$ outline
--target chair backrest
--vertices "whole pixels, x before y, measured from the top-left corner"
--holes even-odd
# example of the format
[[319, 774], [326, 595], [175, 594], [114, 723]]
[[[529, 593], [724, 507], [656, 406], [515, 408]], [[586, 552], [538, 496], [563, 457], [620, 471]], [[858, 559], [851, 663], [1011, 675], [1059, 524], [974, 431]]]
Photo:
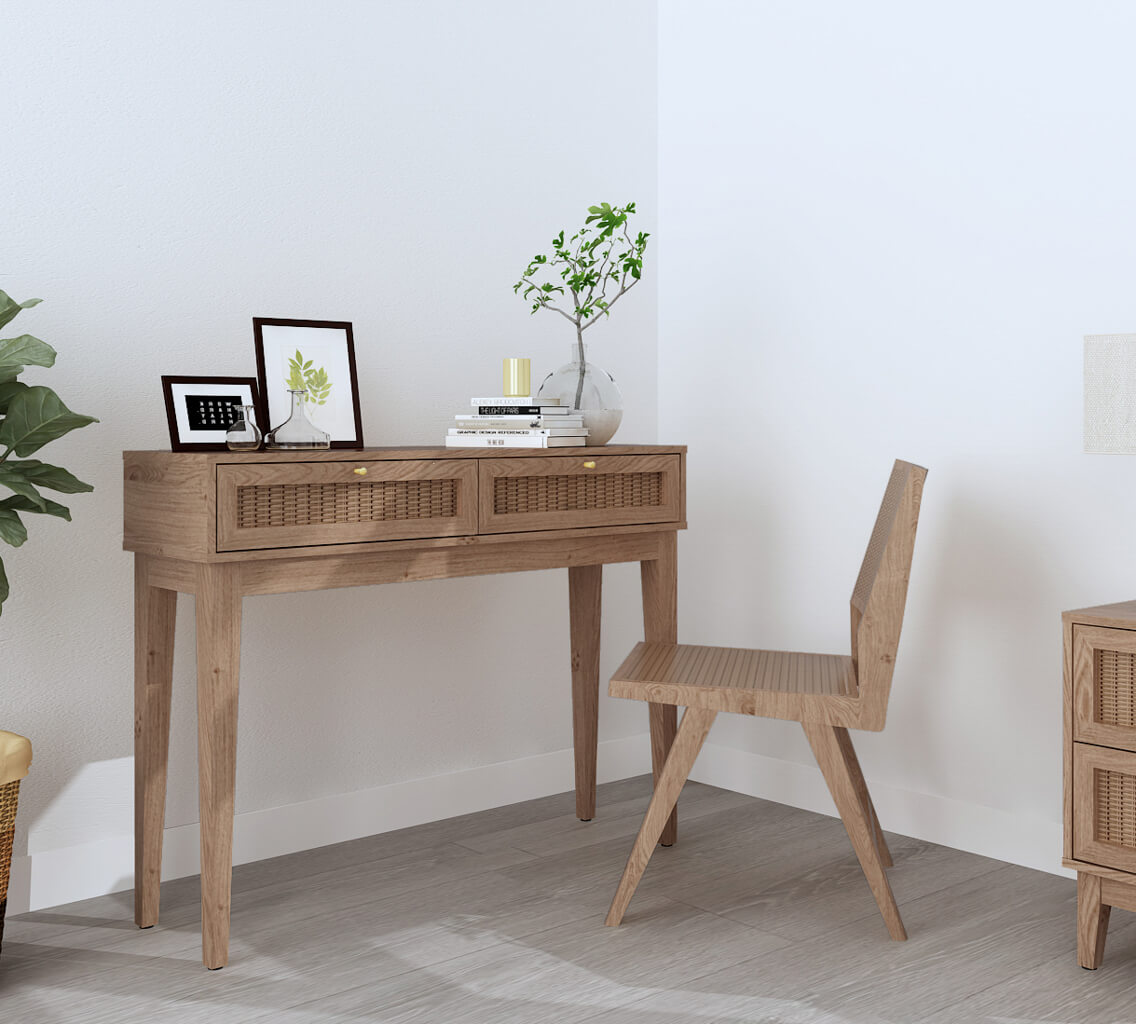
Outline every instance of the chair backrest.
[[927, 469], [898, 459], [894, 465], [851, 599], [851, 628], [852, 654], [862, 706], [862, 728], [883, 729], [903, 617], [923, 486]]

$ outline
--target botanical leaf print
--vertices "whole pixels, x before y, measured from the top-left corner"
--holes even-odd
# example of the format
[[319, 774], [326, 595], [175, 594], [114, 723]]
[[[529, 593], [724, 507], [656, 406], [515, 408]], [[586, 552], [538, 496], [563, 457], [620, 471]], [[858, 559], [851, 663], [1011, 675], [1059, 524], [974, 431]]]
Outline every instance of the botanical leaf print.
[[306, 360], [298, 348], [294, 355], [288, 359], [288, 375], [284, 382], [290, 390], [307, 390], [306, 402], [315, 405], [325, 406], [333, 386], [324, 367], [314, 368], [312, 360]]

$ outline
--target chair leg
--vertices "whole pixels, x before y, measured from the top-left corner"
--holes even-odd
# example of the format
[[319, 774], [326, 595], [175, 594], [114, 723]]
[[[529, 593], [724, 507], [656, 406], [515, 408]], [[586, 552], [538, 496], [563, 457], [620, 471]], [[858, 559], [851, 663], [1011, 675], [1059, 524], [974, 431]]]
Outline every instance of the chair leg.
[[874, 896], [892, 939], [903, 942], [907, 937], [893, 893], [887, 878], [882, 857], [874, 838], [871, 820], [862, 802], [835, 728], [831, 726], [813, 723], [802, 723], [805, 732]]
[[881, 827], [847, 728], [843, 727], [833, 727], [836, 736], [859, 798], [872, 827], [873, 837], [879, 851], [880, 858], [885, 867], [893, 867], [893, 861]]
[[639, 883], [707, 735], [717, 715], [717, 711], [689, 706], [684, 714], [664, 765], [655, 785], [653, 795], [628, 860], [604, 924], [613, 927], [619, 925]]

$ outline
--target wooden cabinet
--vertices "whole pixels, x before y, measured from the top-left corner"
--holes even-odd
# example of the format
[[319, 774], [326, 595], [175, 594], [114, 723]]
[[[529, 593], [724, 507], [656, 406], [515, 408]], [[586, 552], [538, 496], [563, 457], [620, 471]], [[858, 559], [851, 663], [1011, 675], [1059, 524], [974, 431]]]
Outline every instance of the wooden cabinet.
[[1111, 907], [1136, 910], [1136, 601], [1064, 612], [1065, 709], [1064, 864], [1078, 871], [1078, 958], [1081, 966], [1094, 970], [1102, 961]]

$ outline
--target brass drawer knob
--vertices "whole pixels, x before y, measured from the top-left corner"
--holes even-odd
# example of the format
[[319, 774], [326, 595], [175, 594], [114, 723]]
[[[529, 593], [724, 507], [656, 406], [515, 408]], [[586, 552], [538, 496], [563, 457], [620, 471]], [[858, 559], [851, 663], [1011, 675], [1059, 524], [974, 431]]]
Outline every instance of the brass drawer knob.
[[582, 464], [584, 468], [593, 469], [597, 466], [595, 461], [586, 461]]
[[368, 471], [366, 467], [358, 467], [353, 470], [354, 474], [360, 476], [366, 476]]

